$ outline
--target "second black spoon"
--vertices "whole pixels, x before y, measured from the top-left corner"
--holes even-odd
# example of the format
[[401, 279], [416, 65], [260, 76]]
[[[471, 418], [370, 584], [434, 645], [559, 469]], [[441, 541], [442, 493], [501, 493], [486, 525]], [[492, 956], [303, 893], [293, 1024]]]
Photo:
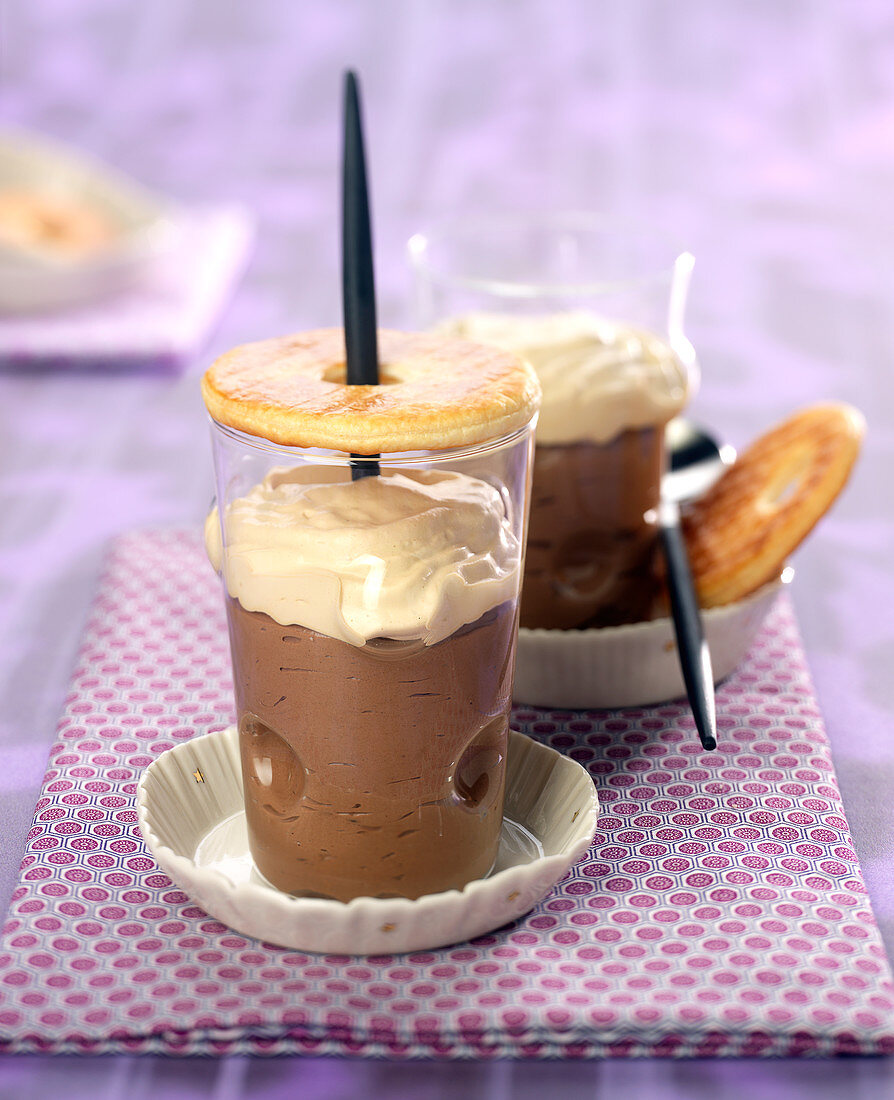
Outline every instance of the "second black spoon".
[[716, 748], [716, 715], [712, 663], [702, 624], [700, 610], [680, 524], [680, 504], [702, 494], [735, 458], [735, 453], [730, 446], [720, 446], [712, 436], [688, 422], [677, 420], [668, 427], [669, 469], [662, 482], [662, 498], [659, 513], [660, 542], [666, 566], [666, 575], [679, 659], [687, 694], [702, 746], [708, 751]]

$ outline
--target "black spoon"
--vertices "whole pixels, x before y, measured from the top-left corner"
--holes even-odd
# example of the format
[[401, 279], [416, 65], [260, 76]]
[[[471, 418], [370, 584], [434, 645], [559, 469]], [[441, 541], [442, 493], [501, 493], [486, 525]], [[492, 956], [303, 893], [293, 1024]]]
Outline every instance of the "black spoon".
[[710, 653], [704, 634], [699, 606], [680, 524], [680, 505], [701, 495], [735, 458], [735, 451], [728, 445], [721, 446], [711, 435], [687, 421], [677, 419], [668, 426], [667, 438], [669, 469], [662, 482], [662, 496], [659, 514], [660, 541], [666, 564], [667, 580], [679, 659], [687, 694], [702, 746], [708, 751], [716, 748], [716, 717], [713, 675]]
[[[342, 179], [342, 297], [348, 385], [379, 385], [376, 307], [372, 241], [362, 122], [357, 78], [353, 70], [345, 73]], [[379, 474], [379, 465], [374, 456], [352, 455], [351, 470], [353, 480]]]

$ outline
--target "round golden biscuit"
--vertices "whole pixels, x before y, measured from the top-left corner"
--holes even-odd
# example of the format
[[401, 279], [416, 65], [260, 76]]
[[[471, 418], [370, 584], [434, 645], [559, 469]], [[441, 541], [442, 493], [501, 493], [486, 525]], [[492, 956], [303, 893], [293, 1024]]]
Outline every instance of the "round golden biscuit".
[[379, 330], [380, 385], [347, 385], [343, 330], [332, 327], [239, 346], [215, 360], [202, 379], [202, 392], [207, 409], [216, 422], [282, 445], [330, 449], [358, 454], [381, 454], [419, 450], [438, 450], [475, 444], [507, 435], [527, 424], [539, 408], [540, 386], [532, 367], [513, 354], [482, 345], [425, 334]]
[[0, 244], [15, 248], [42, 250], [76, 258], [105, 248], [113, 241], [117, 231], [113, 223], [100, 211], [74, 197], [14, 189], [0, 190]]
[[845, 485], [859, 451], [865, 425], [862, 414], [846, 404], [817, 404], [799, 411], [752, 443], [703, 498], [696, 502], [684, 518], [683, 529], [699, 600], [704, 608], [737, 601], [779, 575], [787, 559], [825, 513]]

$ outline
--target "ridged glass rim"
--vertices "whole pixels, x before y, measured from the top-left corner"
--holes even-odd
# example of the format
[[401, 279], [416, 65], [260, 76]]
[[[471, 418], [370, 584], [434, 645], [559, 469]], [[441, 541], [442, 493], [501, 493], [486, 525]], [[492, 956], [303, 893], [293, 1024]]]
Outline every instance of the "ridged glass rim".
[[[437, 285], [481, 292], [508, 299], [560, 298], [601, 296], [653, 285], [672, 284], [677, 263], [692, 263], [691, 253], [679, 243], [655, 227], [631, 221], [618, 220], [593, 211], [576, 210], [563, 212], [476, 213], [464, 218], [459, 217], [439, 220], [413, 234], [406, 243], [411, 265]], [[506, 279], [484, 275], [452, 274], [431, 261], [432, 248], [449, 240], [451, 234], [484, 237], [497, 231], [505, 232], [513, 230], [543, 229], [592, 234], [618, 239], [662, 241], [668, 258], [660, 263], [643, 264], [642, 275], [588, 282], [561, 282]]]

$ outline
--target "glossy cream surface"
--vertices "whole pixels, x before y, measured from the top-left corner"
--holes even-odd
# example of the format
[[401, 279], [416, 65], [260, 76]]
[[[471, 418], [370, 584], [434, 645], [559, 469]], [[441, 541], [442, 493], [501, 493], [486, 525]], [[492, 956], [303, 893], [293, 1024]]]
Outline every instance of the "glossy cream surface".
[[518, 595], [520, 548], [506, 516], [502, 495], [487, 482], [456, 472], [407, 469], [359, 479], [332, 480], [333, 471], [305, 470], [272, 470], [262, 482], [225, 508], [223, 550], [219, 513], [213, 509], [204, 528], [210, 562], [223, 576], [228, 592], [245, 610], [263, 612], [281, 625], [299, 625], [360, 647], [373, 638], [416, 639], [432, 646], [500, 604]]
[[684, 408], [689, 395], [689, 373], [683, 361], [667, 343], [651, 333], [583, 310], [530, 316], [488, 312], [471, 313], [447, 320], [436, 326], [440, 334], [497, 346], [520, 355], [536, 369], [543, 392], [537, 435], [539, 444], [561, 444], [585, 441], [607, 443], [625, 430], [663, 425]]

